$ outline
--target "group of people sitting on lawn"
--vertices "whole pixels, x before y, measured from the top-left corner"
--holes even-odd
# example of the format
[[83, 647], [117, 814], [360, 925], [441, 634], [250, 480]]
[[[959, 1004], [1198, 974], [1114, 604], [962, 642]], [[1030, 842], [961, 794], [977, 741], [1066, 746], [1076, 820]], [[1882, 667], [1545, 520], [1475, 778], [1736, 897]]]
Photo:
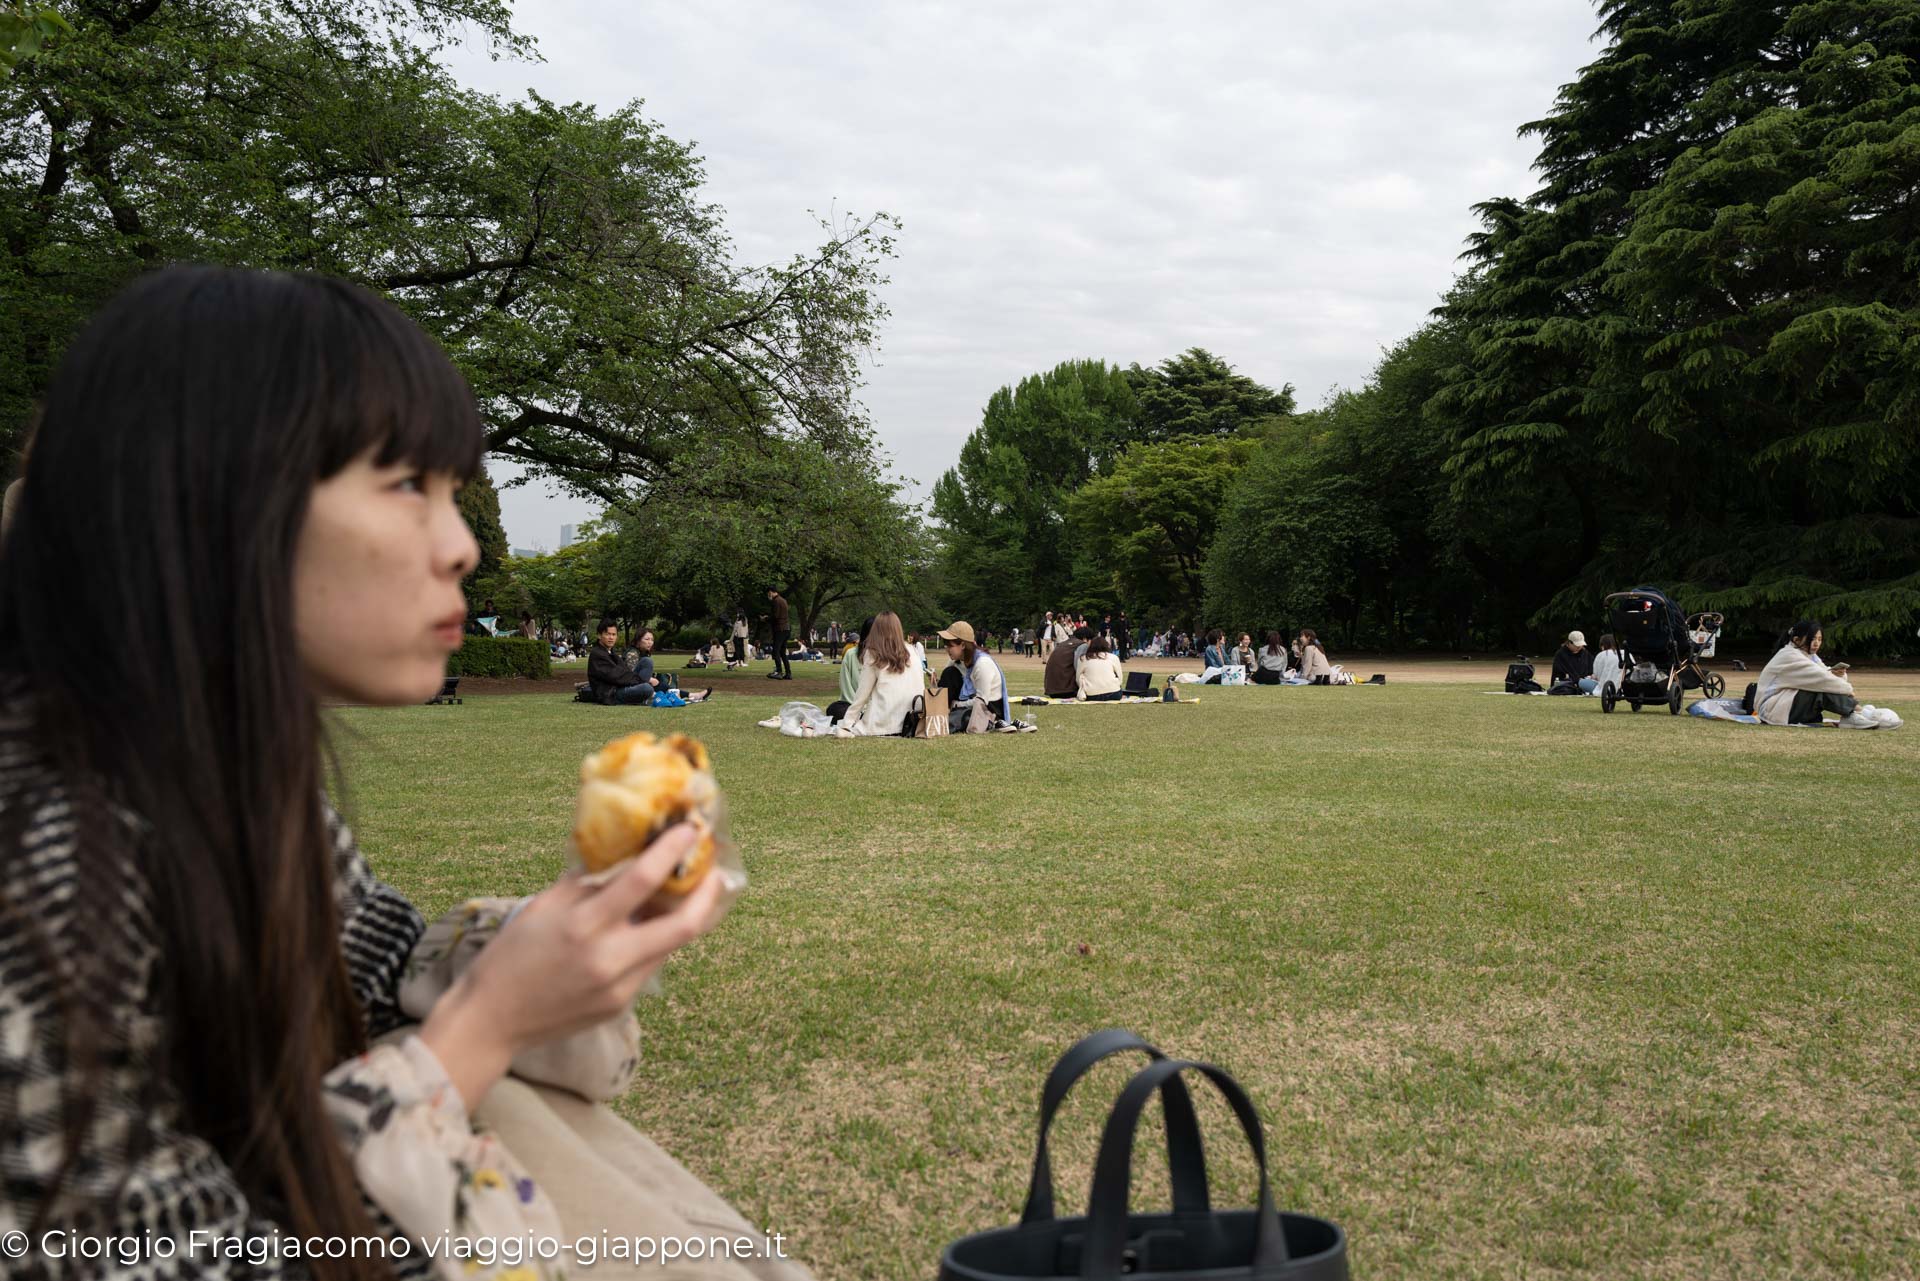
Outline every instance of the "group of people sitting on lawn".
[[588, 658], [588, 685], [593, 701], [609, 705], [644, 705], [652, 703], [662, 690], [673, 689], [685, 703], [705, 702], [713, 693], [711, 688], [695, 692], [678, 691], [676, 677], [656, 673], [653, 654], [655, 637], [651, 629], [643, 628], [635, 639], [636, 660], [631, 664], [617, 649], [619, 628], [614, 620], [600, 620]]
[[[1742, 700], [1742, 709], [1764, 723], [1776, 725], [1819, 725], [1830, 712], [1846, 727], [1869, 727], [1869, 717], [1862, 713], [1844, 662], [1832, 668], [1819, 656], [1824, 637], [1820, 622], [1804, 618], [1796, 622], [1781, 639], [1774, 654]], [[1623, 682], [1624, 664], [1614, 635], [1600, 635], [1597, 652], [1589, 652], [1583, 632], [1574, 629], [1556, 653], [1551, 670], [1552, 689], [1594, 694], [1611, 682], [1617, 689]]]
[[[1230, 668], [1241, 667], [1251, 683], [1271, 685], [1329, 683], [1334, 670], [1314, 629], [1302, 629], [1289, 645], [1278, 631], [1267, 632], [1265, 645], [1256, 652], [1250, 633], [1241, 633], [1236, 643], [1229, 645], [1222, 630], [1216, 629], [1207, 636], [1202, 655], [1201, 684], [1221, 684]], [[1043, 690], [1048, 698], [1087, 701], [1115, 701], [1127, 696], [1125, 672], [1112, 642], [1089, 626], [1081, 625], [1068, 640], [1055, 645], [1044, 666]]]
[[[841, 698], [825, 709], [838, 736], [900, 736], [919, 698], [922, 710], [929, 690], [926, 653], [917, 636], [910, 638], [896, 613], [884, 610], [863, 624], [856, 639], [850, 639], [841, 663]], [[982, 733], [1012, 722], [1011, 705], [1004, 676], [994, 659], [978, 643], [972, 626], [964, 621], [956, 621], [936, 634], [950, 660], [932, 689], [946, 692], [950, 733]]]
[[1201, 655], [1204, 668], [1202, 683], [1214, 684], [1223, 682], [1228, 668], [1241, 667], [1251, 683], [1267, 685], [1290, 684], [1327, 684], [1333, 681], [1334, 669], [1326, 653], [1324, 644], [1313, 628], [1302, 628], [1289, 644], [1279, 631], [1269, 631], [1262, 646], [1256, 651], [1251, 634], [1242, 632], [1234, 644], [1226, 644], [1224, 631], [1216, 629], [1208, 635]]

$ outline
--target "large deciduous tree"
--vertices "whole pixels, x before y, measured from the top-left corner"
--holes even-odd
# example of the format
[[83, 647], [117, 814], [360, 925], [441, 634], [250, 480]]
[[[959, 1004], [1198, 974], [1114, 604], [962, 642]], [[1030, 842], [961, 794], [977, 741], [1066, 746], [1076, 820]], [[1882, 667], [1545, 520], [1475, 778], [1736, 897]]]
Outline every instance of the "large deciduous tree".
[[929, 559], [919, 518], [900, 498], [899, 488], [870, 453], [838, 454], [808, 442], [773, 441], [755, 448], [715, 449], [682, 462], [686, 472], [643, 506], [610, 511], [614, 553], [604, 561], [610, 591], [631, 580], [652, 585], [644, 617], [659, 611], [678, 622], [744, 607], [756, 615], [766, 610], [766, 589], [775, 587], [789, 598], [796, 630], [802, 636], [831, 608], [863, 599], [886, 604], [915, 597], [914, 581]]
[[942, 476], [933, 489], [932, 506], [941, 531], [942, 598], [949, 611], [978, 625], [998, 629], [1030, 621], [1062, 600], [1071, 579], [1071, 554], [1066, 544], [1067, 498], [1118, 454], [1132, 436], [1139, 412], [1127, 375], [1102, 361], [1071, 361], [993, 393], [980, 424], [963, 445], [957, 465]]
[[1149, 610], [1167, 610], [1184, 619], [1194, 618], [1202, 599], [1204, 565], [1214, 537], [1221, 504], [1257, 445], [1251, 438], [1217, 439], [1201, 437], [1132, 445], [1121, 454], [1108, 474], [1094, 477], [1069, 499], [1068, 514], [1076, 547], [1111, 573], [1110, 592], [1140, 615]]
[[782, 435], [845, 449], [866, 437], [857, 366], [885, 312], [876, 294], [894, 223], [884, 216], [830, 221], [819, 250], [764, 267], [736, 263], [717, 208], [702, 201], [700, 160], [630, 105], [608, 113], [530, 96], [514, 103], [459, 89], [434, 59], [446, 42], [468, 33], [510, 57], [532, 52], [510, 28], [504, 0], [343, 0], [320, 6], [285, 0], [61, 3], [71, 30], [22, 60], [0, 87], [0, 441], [16, 446], [55, 360], [84, 317], [137, 271], [179, 258], [324, 271], [384, 290], [443, 343], [472, 381], [487, 423], [487, 449], [612, 503], [631, 503], [674, 472], [674, 458], [691, 444]]

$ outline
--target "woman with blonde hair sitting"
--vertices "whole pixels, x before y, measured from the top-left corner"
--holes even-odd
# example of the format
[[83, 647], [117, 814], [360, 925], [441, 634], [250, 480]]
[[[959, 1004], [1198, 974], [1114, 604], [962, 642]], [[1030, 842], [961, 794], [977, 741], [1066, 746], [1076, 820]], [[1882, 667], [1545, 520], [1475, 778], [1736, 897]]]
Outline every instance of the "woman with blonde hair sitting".
[[888, 611], [875, 616], [865, 637], [857, 691], [835, 732], [839, 736], [899, 736], [914, 699], [925, 694], [926, 687], [922, 673], [913, 662], [898, 615]]

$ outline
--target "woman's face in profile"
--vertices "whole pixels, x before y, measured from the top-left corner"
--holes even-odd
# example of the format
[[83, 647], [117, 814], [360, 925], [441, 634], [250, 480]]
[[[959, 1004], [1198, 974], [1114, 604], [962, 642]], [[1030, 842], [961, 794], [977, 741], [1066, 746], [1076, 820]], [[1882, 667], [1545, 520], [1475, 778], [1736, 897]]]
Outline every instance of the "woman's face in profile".
[[460, 646], [466, 611], [460, 580], [478, 561], [478, 546], [455, 505], [459, 482], [446, 473], [425, 473], [407, 463], [376, 467], [368, 454], [314, 488], [297, 545], [294, 572], [294, 615], [299, 655], [320, 697], [391, 706], [424, 701], [440, 689], [448, 655]]

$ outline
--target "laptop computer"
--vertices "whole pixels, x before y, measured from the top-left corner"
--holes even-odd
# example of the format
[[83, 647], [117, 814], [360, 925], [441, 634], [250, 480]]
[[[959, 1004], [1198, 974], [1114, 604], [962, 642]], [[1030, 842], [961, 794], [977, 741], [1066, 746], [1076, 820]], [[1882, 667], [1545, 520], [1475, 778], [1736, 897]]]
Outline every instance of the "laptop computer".
[[1142, 671], [1127, 672], [1124, 693], [1129, 696], [1146, 696], [1152, 694], [1152, 677], [1150, 673]]

